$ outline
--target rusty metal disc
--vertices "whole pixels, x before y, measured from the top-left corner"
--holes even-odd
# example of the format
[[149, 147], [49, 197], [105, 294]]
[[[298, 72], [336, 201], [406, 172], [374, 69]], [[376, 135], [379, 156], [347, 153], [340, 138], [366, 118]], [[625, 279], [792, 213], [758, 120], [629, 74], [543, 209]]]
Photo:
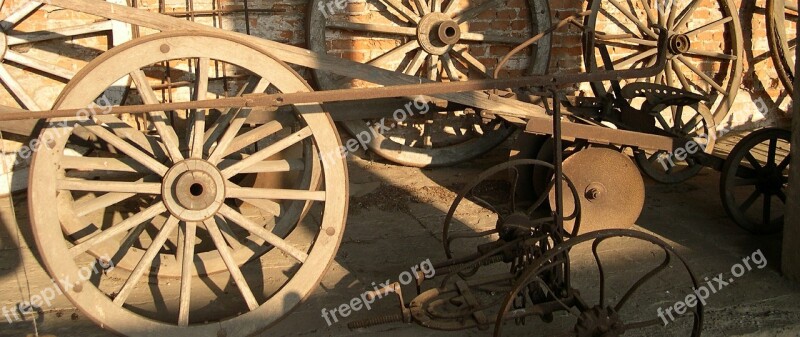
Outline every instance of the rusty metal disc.
[[[645, 193], [643, 180], [636, 166], [628, 157], [617, 151], [611, 149], [594, 147], [583, 150], [567, 158], [563, 163], [563, 174], [571, 179], [580, 195], [582, 221], [579, 234], [601, 229], [626, 229], [633, 225], [638, 218], [643, 207]], [[564, 191], [564, 214], [571, 214], [574, 209], [574, 199], [566, 185]], [[555, 200], [554, 191], [550, 191], [550, 205], [555, 210]], [[572, 229], [573, 221], [565, 221], [564, 226], [569, 233]]]

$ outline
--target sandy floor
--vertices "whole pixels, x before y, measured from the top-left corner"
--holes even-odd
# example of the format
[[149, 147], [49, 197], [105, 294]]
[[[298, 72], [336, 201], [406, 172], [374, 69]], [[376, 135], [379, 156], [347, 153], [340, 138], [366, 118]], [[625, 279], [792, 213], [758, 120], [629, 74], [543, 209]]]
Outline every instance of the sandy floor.
[[[459, 332], [443, 332], [427, 329], [415, 324], [395, 323], [351, 331], [343, 321], [329, 327], [321, 314], [321, 308], [334, 308], [371, 288], [372, 283], [393, 280], [413, 266], [427, 260], [443, 261], [441, 224], [456, 192], [484, 169], [504, 160], [504, 149], [498, 149], [495, 154], [457, 167], [428, 170], [407, 168], [372, 161], [369, 155], [350, 159], [351, 200], [346, 232], [337, 257], [316, 291], [292, 313], [262, 335], [267, 336], [346, 336], [350, 335], [379, 336], [483, 336], [491, 333], [475, 329]], [[675, 247], [700, 279], [712, 278], [723, 272], [728, 279], [731, 267], [760, 249], [766, 259], [766, 267], [749, 271], [709, 298], [705, 313], [703, 335], [708, 336], [800, 336], [800, 286], [784, 280], [779, 273], [780, 236], [754, 237], [741, 230], [726, 217], [718, 196], [718, 173], [706, 169], [689, 182], [668, 186], [646, 181], [647, 196], [644, 210], [633, 229], [658, 236]], [[9, 308], [50, 285], [50, 280], [29, 247], [33, 246], [28, 228], [24, 195], [0, 201], [0, 305]], [[65, 298], [57, 298], [40, 316], [11, 324], [0, 322], [0, 336], [47, 335], [92, 337], [109, 335], [79, 312]], [[618, 271], [612, 272], [609, 283], [612, 287], [634, 279], [643, 270], [637, 261], [649, 252], [624, 243], [618, 248], [607, 250], [614, 255]], [[473, 205], [458, 218], [462, 231], [481, 231], [495, 226], [489, 211]], [[397, 298], [387, 297], [373, 304], [372, 310], [356, 312], [346, 320], [361, 319], [399, 312]], [[577, 251], [572, 264], [580, 284], [592, 288], [591, 278], [582, 276], [594, 263], [588, 251]], [[509, 326], [510, 335], [552, 335], [556, 328], [530, 319], [522, 328]], [[660, 275], [651, 293], [663, 298], [670, 286], [686, 281], [678, 271]], [[673, 303], [663, 299], [659, 302], [641, 301], [633, 305], [642, 312]], [[677, 329], [658, 330], [660, 335], [684, 335]], [[414, 288], [410, 286], [403, 289], [407, 302], [414, 296]], [[609, 296], [619, 296], [619, 290]], [[581, 290], [588, 294], [592, 289]]]

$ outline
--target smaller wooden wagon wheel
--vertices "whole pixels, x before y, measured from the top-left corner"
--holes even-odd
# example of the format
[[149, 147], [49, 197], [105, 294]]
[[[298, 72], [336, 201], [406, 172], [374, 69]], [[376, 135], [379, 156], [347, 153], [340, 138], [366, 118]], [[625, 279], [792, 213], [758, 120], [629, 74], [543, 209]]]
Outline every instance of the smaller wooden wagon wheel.
[[[373, 0], [349, 3], [345, 8], [336, 8], [331, 1], [314, 0], [309, 10], [308, 27], [308, 46], [314, 52], [338, 55], [375, 66], [434, 81], [462, 81], [491, 77], [491, 65], [495, 65], [504, 52], [550, 27], [549, 7], [545, 0], [487, 0], [472, 2], [453, 0]], [[420, 114], [419, 107], [411, 107], [414, 117], [398, 120], [391, 115], [397, 108], [404, 110], [404, 103], [412, 101], [413, 97], [392, 106], [373, 104], [368, 109], [388, 116], [385, 121], [390, 130], [373, 130], [376, 120], [356, 120], [344, 122], [343, 126], [353, 135], [374, 134], [367, 146], [376, 153], [393, 162], [416, 167], [445, 166], [471, 159], [493, 148], [509, 136], [512, 130], [498, 121], [484, 122], [474, 110], [458, 105], [439, 108], [430, 103], [430, 110]], [[546, 37], [512, 60], [519, 74], [541, 74], [547, 70], [550, 51], [550, 38]], [[314, 71], [314, 78], [320, 89], [337, 89], [347, 87], [368, 85], [319, 71]]]
[[[317, 103], [263, 112], [247, 109], [230, 109], [222, 114], [204, 110], [189, 111], [183, 125], [171, 113], [156, 111], [147, 114], [154, 127], [151, 132], [142, 132], [107, 114], [49, 120], [40, 136], [41, 145], [33, 160], [29, 193], [32, 227], [43, 262], [53, 278], [78, 280], [70, 283], [58, 282], [65, 295], [93, 321], [117, 333], [134, 336], [248, 336], [266, 328], [299, 304], [316, 286], [337, 251], [342, 236], [347, 206], [347, 171], [339, 152], [339, 139], [332, 122]], [[88, 108], [120, 79], [131, 76], [144, 103], [155, 99], [146, 74], [164, 70], [158, 66], [168, 61], [174, 71], [191, 73], [189, 64], [196, 65], [193, 91], [183, 93], [186, 100], [204, 99], [221, 89], [209, 84], [209, 62], [220, 62], [232, 73], [246, 75], [249, 81], [229, 83], [240, 92], [305, 92], [311, 90], [297, 73], [262, 49], [224, 33], [181, 31], [151, 35], [111, 50], [84, 68], [62, 93], [56, 108]], [[103, 204], [96, 212], [105, 212], [114, 207], [127, 207], [128, 213], [114, 218], [110, 226], [90, 227], [75, 233], [63, 225], [61, 213]], [[283, 188], [264, 187], [246, 176], [273, 173], [279, 181], [299, 170], [309, 170], [307, 156], [321, 168], [323, 186], [303, 186], [307, 179], [287, 179]], [[277, 226], [286, 215], [278, 204], [287, 199], [312, 204], [307, 220], [296, 224], [297, 229], [281, 235]], [[94, 142], [112, 150], [80, 159], [70, 159], [65, 148]], [[131, 271], [92, 272], [124, 261], [136, 245], [143, 251]], [[208, 260], [200, 255], [217, 255], [227, 271], [213, 275], [202, 272]], [[179, 265], [179, 280], [164, 280], [157, 270], [171, 260]], [[264, 118], [260, 127], [246, 128], [252, 117]], [[261, 248], [264, 253], [259, 259], [248, 255]], [[240, 252], [251, 252], [243, 259]]]
[[[601, 48], [606, 48], [610, 54], [613, 70], [640, 69], [654, 65], [656, 61], [658, 35], [652, 26], [657, 25], [667, 28], [669, 35], [667, 66], [657, 76], [626, 81], [622, 83], [643, 82], [668, 85], [705, 96], [709, 100], [705, 103], [718, 123], [729, 113], [741, 84], [744, 58], [742, 29], [737, 8], [732, 0], [679, 0], [667, 1], [655, 0], [633, 1], [605, 0], [587, 0], [585, 8], [594, 12], [584, 20], [584, 62], [588, 72], [606, 69], [609, 65], [604, 62], [600, 52]], [[596, 82], [591, 84], [594, 95], [603, 96], [608, 92], [608, 83]], [[633, 99], [630, 104], [637, 108], [641, 103]]]
[[795, 63], [796, 54], [797, 34], [798, 6], [796, 2], [783, 0], [768, 0], [766, 9], [767, 17], [766, 21], [767, 29], [767, 36], [771, 54], [775, 69], [789, 96], [792, 96], [793, 90]]
[[790, 144], [791, 132], [783, 129], [770, 128], [755, 131], [742, 139], [734, 147], [723, 166], [720, 183], [720, 194], [725, 210], [737, 225], [754, 234], [766, 234], [779, 232], [783, 227], [790, 160]]
[[[51, 102], [43, 103], [42, 99], [36, 97], [42, 95], [31, 90], [41, 88], [46, 89], [45, 83], [66, 83], [75, 76], [75, 70], [66, 68], [60, 62], [56, 63], [53, 58], [42, 58], [48, 52], [43, 49], [44, 53], [37, 52], [37, 44], [82, 37], [107, 35], [109, 49], [112, 44], [110, 33], [115, 23], [110, 20], [94, 17], [94, 22], [85, 15], [79, 18], [88, 23], [79, 25], [75, 24], [61, 26], [53, 29], [42, 29], [40, 24], [28, 24], [28, 21], [46, 21], [42, 17], [47, 7], [44, 2], [34, 1], [21, 1], [19, 6], [10, 12], [0, 23], [0, 58], [2, 62], [0, 66], [0, 80], [9, 94], [11, 94], [21, 108], [29, 110], [40, 110], [50, 107]], [[76, 44], [69, 48], [73, 54], [80, 47], [91, 53], [99, 52], [88, 47], [81, 47]], [[19, 50], [30, 48], [31, 45], [36, 52], [23, 52]], [[36, 82], [31, 82], [31, 78], [36, 78]], [[32, 88], [31, 83], [37, 84]], [[31, 27], [37, 27], [33, 31]], [[82, 63], [77, 61], [73, 63]]]

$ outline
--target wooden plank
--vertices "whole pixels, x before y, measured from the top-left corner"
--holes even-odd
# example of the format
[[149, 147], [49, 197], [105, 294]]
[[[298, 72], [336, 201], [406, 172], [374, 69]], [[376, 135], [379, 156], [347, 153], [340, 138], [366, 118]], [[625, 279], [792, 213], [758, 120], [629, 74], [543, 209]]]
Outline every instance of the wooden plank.
[[[586, 139], [593, 142], [597, 142], [620, 145], [634, 146], [646, 149], [673, 151], [673, 138], [643, 133], [623, 130], [618, 130], [604, 127], [582, 124], [567, 122], [562, 122], [562, 138], [567, 139]], [[528, 122], [525, 132], [543, 134], [552, 134], [552, 119], [544, 118], [531, 118]]]
[[[235, 32], [223, 31], [234, 37], [261, 47], [282, 61], [301, 66], [320, 70], [347, 77], [355, 78], [386, 86], [408, 84], [418, 84], [425, 81], [424, 79], [374, 67], [356, 62], [322, 54], [317, 54], [305, 49]], [[218, 29], [206, 26], [201, 24], [129, 7], [116, 5], [99, 0], [51, 0], [49, 4], [136, 25], [163, 31], [174, 30], [196, 30], [222, 32]], [[474, 107], [528, 115], [547, 116], [544, 108], [512, 99], [499, 98], [490, 100], [488, 94], [481, 92], [465, 92], [433, 95], [436, 97]]]

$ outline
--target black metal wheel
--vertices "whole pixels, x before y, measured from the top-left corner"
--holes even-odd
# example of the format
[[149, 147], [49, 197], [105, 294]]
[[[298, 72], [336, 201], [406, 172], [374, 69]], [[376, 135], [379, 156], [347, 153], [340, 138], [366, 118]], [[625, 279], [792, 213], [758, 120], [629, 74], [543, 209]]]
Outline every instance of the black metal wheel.
[[[699, 336], [702, 329], [703, 313], [703, 301], [690, 301], [676, 313], [664, 309], [683, 300], [696, 289], [700, 288], [698, 281], [684, 259], [677, 255], [670, 245], [652, 235], [630, 230], [613, 229], [596, 231], [575, 237], [557, 245], [530, 263], [525, 270], [516, 277], [512, 291], [508, 293], [496, 318], [494, 336], [501, 336], [503, 331], [513, 330], [512, 321], [518, 325], [526, 319], [541, 320], [550, 324], [536, 326], [538, 334], [551, 336], [618, 336], [630, 332], [636, 335], [648, 336], [679, 335]], [[594, 263], [576, 263], [582, 258], [594, 258]], [[617, 262], [623, 255], [629, 261], [621, 264]]]
[[720, 192], [725, 210], [737, 225], [754, 234], [767, 234], [781, 231], [783, 225], [786, 202], [786, 193], [790, 160], [790, 144], [791, 132], [783, 129], [771, 128], [756, 131], [743, 138], [732, 150], [722, 169], [720, 185]]

